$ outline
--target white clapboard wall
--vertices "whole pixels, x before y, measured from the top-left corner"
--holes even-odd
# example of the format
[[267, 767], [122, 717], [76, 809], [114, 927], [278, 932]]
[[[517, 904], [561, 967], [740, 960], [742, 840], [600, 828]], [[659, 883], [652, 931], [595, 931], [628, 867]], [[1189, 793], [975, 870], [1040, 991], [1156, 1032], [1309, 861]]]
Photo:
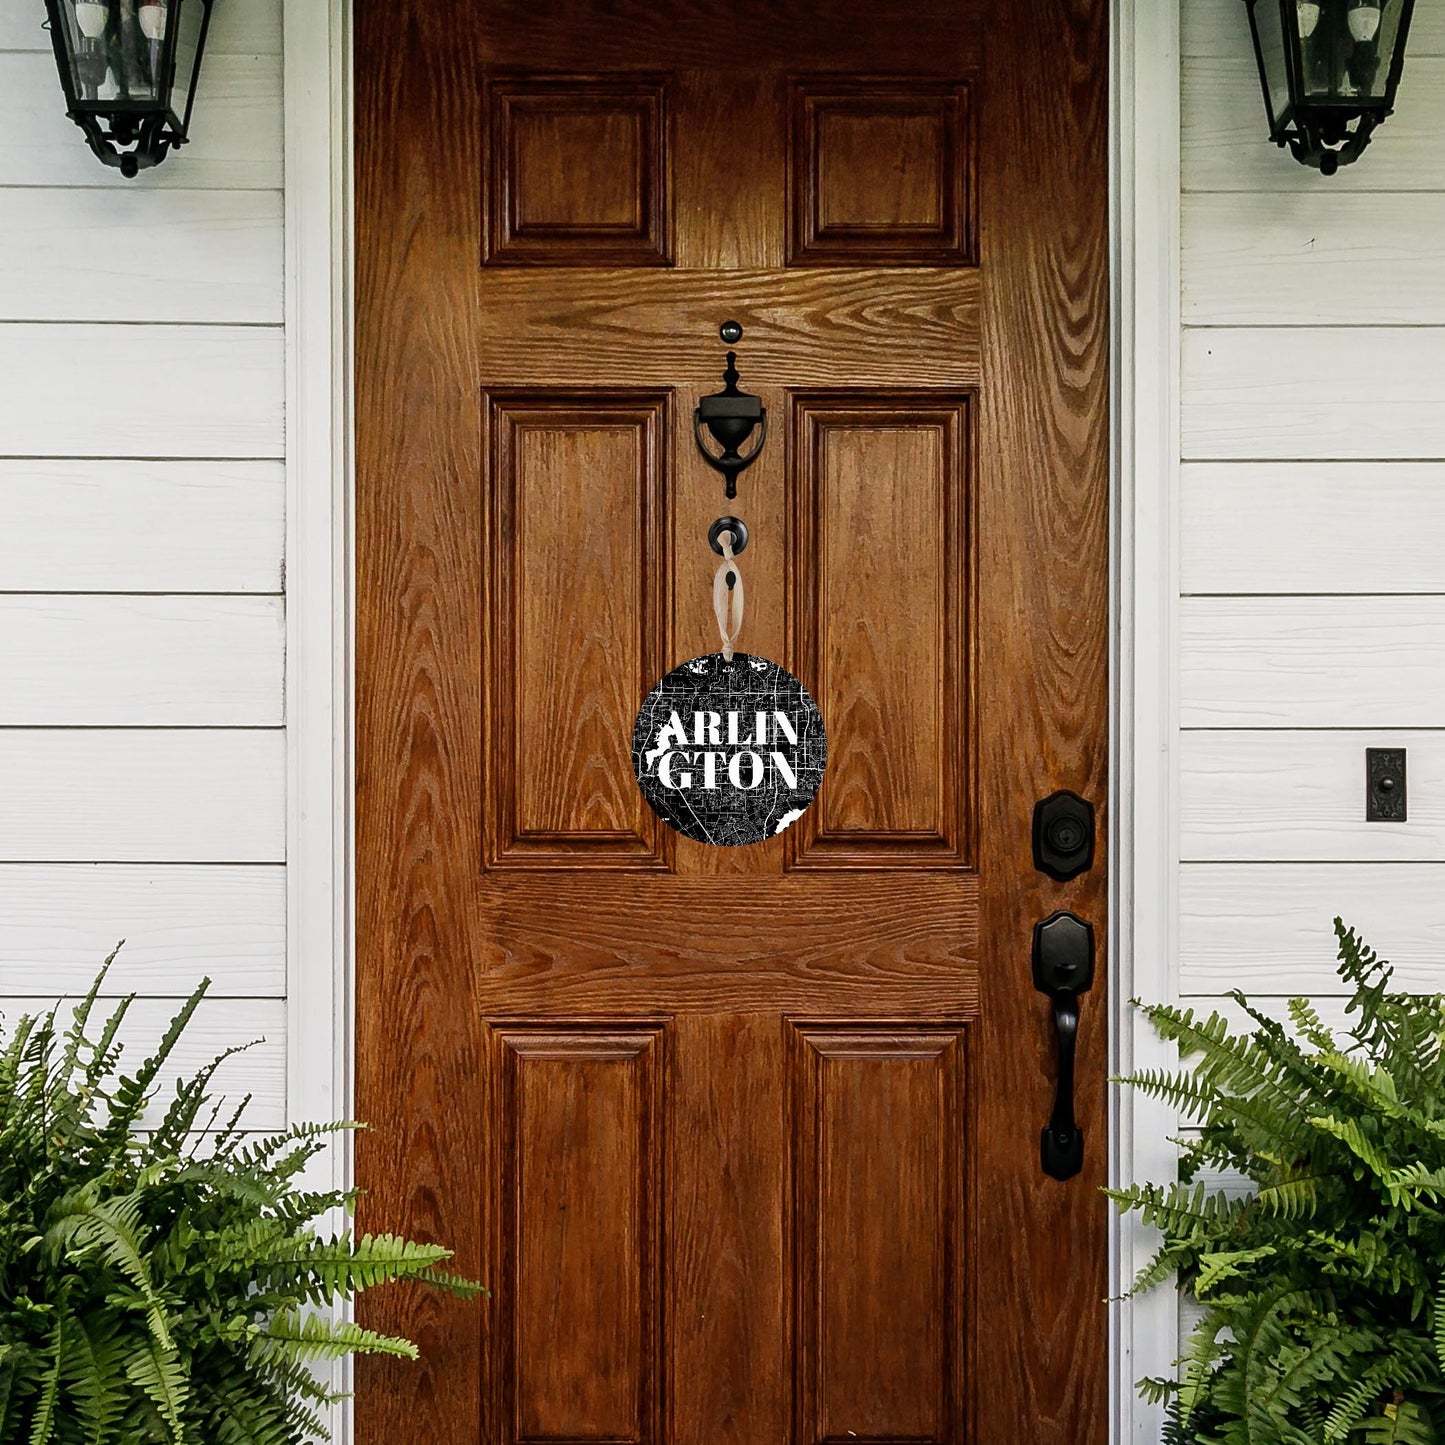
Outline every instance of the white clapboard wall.
[[[1395, 113], [1358, 163], [1326, 179], [1269, 145], [1245, 16], [1240, 0], [1182, 0], [1182, 341], [1179, 666], [1180, 905], [1178, 991], [1203, 1002], [1236, 987], [1263, 996], [1337, 993], [1330, 920], [1337, 912], [1360, 928], [1415, 987], [1445, 987], [1445, 150], [1445, 3], [1420, 0]], [[1405, 746], [1409, 770], [1409, 822], [1365, 822], [1366, 747]]]
[[0, 390], [0, 1011], [7, 1019], [81, 993], [116, 940], [126, 940], [105, 991], [141, 995], [127, 1031], [141, 1049], [203, 976], [213, 984], [182, 1051], [188, 1068], [233, 1045], [262, 1041], [227, 1064], [225, 1089], [254, 1095], [250, 1124], [273, 1129], [286, 1119], [284, 608], [283, 114], [280, 0], [236, 0], [216, 6], [191, 145], [132, 182], [99, 165], [66, 117], [39, 0], [4, 0], [0, 16]]

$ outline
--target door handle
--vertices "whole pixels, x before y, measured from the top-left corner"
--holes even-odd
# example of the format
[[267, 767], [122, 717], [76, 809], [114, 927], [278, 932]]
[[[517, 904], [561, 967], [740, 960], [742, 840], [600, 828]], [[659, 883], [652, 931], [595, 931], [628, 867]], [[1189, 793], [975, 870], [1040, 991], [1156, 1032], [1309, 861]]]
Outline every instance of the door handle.
[[1084, 1136], [1074, 1113], [1075, 1056], [1080, 1013], [1080, 996], [1091, 987], [1094, 969], [1094, 940], [1092, 926], [1069, 911], [1059, 911], [1034, 926], [1032, 966], [1035, 987], [1050, 998], [1057, 1050], [1057, 1072], [1052, 1113], [1040, 1136], [1040, 1163], [1045, 1175], [1062, 1181], [1080, 1173], [1084, 1156]]

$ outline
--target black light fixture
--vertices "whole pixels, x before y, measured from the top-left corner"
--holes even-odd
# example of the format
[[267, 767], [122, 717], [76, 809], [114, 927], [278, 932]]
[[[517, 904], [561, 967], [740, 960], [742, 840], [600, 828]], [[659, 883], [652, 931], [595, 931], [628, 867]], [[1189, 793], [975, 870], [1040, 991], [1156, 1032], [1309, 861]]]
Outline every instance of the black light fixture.
[[213, 0], [46, 0], [50, 33], [70, 116], [81, 128], [93, 153], [105, 164], [119, 168], [128, 178], [162, 161], [172, 148], [186, 143]]
[[1376, 126], [1392, 113], [1415, 0], [1246, 0], [1272, 138], [1281, 148], [1287, 145], [1297, 160], [1328, 175], [1359, 158]]

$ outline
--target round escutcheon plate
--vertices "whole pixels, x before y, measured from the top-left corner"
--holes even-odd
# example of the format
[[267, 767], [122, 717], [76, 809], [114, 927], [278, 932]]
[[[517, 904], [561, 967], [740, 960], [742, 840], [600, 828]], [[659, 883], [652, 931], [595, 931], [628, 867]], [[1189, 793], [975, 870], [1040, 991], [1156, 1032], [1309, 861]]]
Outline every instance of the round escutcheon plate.
[[813, 698], [790, 672], [767, 659], [737, 652], [729, 662], [720, 652], [697, 657], [668, 673], [648, 694], [637, 716], [632, 743], [634, 769], [644, 798], [663, 821], [688, 837], [714, 846], [740, 846], [762, 841], [783, 831], [814, 801], [826, 766], [827, 744], [823, 719]]

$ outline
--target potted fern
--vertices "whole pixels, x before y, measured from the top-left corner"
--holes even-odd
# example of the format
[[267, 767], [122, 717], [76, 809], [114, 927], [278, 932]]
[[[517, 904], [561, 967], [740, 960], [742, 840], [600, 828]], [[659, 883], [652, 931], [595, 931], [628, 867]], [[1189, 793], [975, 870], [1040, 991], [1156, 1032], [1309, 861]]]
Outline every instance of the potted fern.
[[1167, 1440], [1177, 1445], [1430, 1445], [1445, 1441], [1445, 998], [1391, 991], [1389, 966], [1337, 919], [1340, 976], [1349, 994], [1347, 1035], [1338, 1039], [1303, 998], [1290, 1001], [1288, 1026], [1232, 995], [1255, 1025], [1249, 1033], [1233, 1033], [1224, 1018], [1163, 1005], [1144, 1008], [1160, 1034], [1192, 1061], [1179, 1072], [1141, 1072], [1124, 1081], [1166, 1101], [1202, 1126], [1180, 1142], [1180, 1182], [1111, 1191], [1123, 1208], [1137, 1210], [1162, 1233], [1162, 1245], [1133, 1286], [1137, 1293], [1176, 1278], [1203, 1311], [1188, 1338], [1179, 1379], [1142, 1381], [1143, 1392], [1168, 1404]]
[[220, 1059], [179, 1084], [163, 1113], [153, 1106], [162, 1070], [208, 987], [204, 982], [181, 1008], [154, 1052], [133, 1074], [119, 1075], [118, 1032], [131, 1000], [121, 1000], [92, 1038], [90, 1026], [105, 970], [66, 1026], [57, 1012], [19, 1019], [0, 1048], [0, 1445], [294, 1445], [323, 1432], [318, 1410], [333, 1398], [309, 1366], [354, 1352], [416, 1356], [411, 1343], [331, 1318], [319, 1309], [381, 1282], [410, 1277], [465, 1296], [479, 1287], [442, 1270], [449, 1251], [391, 1236], [321, 1235], [317, 1217], [352, 1205], [350, 1193], [304, 1191], [299, 1180], [307, 1163], [341, 1125], [307, 1125], [261, 1140], [241, 1132], [245, 1102], [223, 1117], [208, 1095]]

